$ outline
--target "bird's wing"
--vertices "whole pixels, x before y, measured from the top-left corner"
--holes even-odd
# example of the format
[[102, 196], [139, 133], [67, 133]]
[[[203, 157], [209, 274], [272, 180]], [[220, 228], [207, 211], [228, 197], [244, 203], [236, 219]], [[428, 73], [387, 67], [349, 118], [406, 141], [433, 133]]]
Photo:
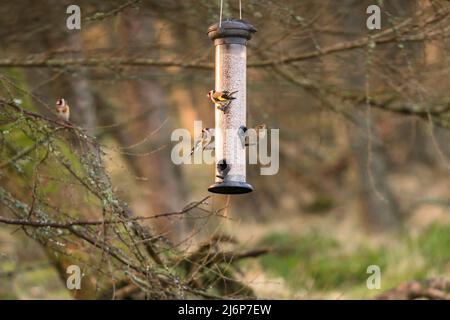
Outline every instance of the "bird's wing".
[[204, 144], [203, 149], [204, 150], [211, 150], [215, 149], [215, 147], [213, 143], [211, 142], [213, 141], [208, 141], [208, 142]]
[[202, 142], [203, 146], [203, 150], [204, 150], [210, 145], [212, 141], [212, 137], [210, 133], [208, 132], [204, 138]]
[[239, 91], [233, 91], [231, 92], [227, 90], [222, 92], [224, 97], [229, 100], [231, 99], [235, 99], [237, 98], [233, 97], [234, 94], [238, 92]]
[[199, 145], [200, 145], [202, 140], [200, 139], [196, 141], [194, 146], [191, 150], [190, 156], [191, 155], [197, 150], [198, 150]]
[[248, 140], [246, 133], [247, 129], [246, 127], [242, 126], [238, 129], [238, 135], [240, 139], [242, 145], [244, 148], [246, 144], [246, 140]]
[[222, 92], [218, 92], [214, 93], [213, 97], [218, 100], [220, 101], [224, 101], [229, 100], [230, 96], [230, 95], [229, 91], [220, 91]]

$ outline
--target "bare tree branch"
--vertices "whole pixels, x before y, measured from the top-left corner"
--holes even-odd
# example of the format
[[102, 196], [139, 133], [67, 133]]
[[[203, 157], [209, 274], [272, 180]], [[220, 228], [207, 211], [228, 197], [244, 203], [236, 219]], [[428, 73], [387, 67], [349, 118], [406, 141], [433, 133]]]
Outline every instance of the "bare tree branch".
[[213, 69], [214, 65], [210, 63], [193, 62], [185, 61], [171, 61], [157, 60], [149, 58], [131, 58], [127, 57], [117, 58], [53, 58], [44, 57], [40, 58], [31, 59], [13, 58], [6, 58], [0, 59], [0, 68], [20, 67], [23, 68], [54, 68], [77, 67], [104, 67], [109, 68], [122, 66], [137, 67], [147, 66], [150, 67], [176, 67], [196, 69]]
[[106, 224], [111, 224], [124, 223], [132, 221], [145, 220], [161, 218], [165, 218], [173, 216], [182, 215], [187, 213], [205, 202], [205, 201], [211, 197], [209, 195], [201, 200], [194, 203], [179, 211], [163, 213], [150, 216], [141, 216], [133, 217], [128, 219], [120, 220], [81, 220], [66, 222], [38, 221], [33, 221], [25, 219], [11, 219], [0, 215], [0, 223], [12, 225], [28, 226], [33, 227], [50, 227], [62, 229], [69, 229], [74, 226], [96, 226]]

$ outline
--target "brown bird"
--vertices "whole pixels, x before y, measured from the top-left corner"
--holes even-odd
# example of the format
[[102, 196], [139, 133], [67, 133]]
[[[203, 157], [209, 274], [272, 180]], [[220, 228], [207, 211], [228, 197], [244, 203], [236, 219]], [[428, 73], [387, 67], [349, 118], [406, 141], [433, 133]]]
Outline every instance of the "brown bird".
[[61, 98], [56, 101], [56, 111], [58, 119], [63, 121], [65, 122], [69, 122], [70, 114], [70, 108], [68, 104], [66, 103], [65, 99]]
[[263, 124], [256, 125], [254, 128], [257, 134], [257, 137], [260, 139], [266, 138], [265, 137], [267, 133], [267, 128], [266, 124], [263, 123]]

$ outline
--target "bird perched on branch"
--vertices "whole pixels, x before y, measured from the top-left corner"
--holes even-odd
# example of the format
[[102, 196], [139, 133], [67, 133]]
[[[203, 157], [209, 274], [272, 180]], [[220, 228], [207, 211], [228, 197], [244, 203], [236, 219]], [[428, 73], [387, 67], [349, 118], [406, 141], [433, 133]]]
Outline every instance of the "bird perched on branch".
[[58, 119], [63, 121], [65, 122], [69, 122], [70, 114], [70, 108], [65, 99], [61, 98], [56, 101], [56, 111]]
[[229, 172], [231, 168], [231, 165], [227, 163], [226, 159], [222, 159], [224, 160], [220, 160], [217, 164], [217, 170], [219, 174], [215, 176], [223, 180], [227, 175]]
[[195, 143], [194, 147], [191, 150], [191, 151], [190, 155], [194, 154], [200, 147], [203, 151], [204, 150], [208, 147], [209, 147], [212, 141], [212, 135], [211, 128], [203, 128], [202, 131], [200, 139], [198, 139]]
[[[243, 148], [247, 146], [250, 146], [248, 131], [249, 130], [246, 126], [241, 126], [238, 130], [238, 134]], [[262, 139], [265, 137], [266, 133], [266, 125], [264, 124], [260, 124], [258, 125], [257, 125], [252, 129], [256, 131], [256, 138], [258, 139]]]
[[232, 100], [236, 99], [237, 98], [232, 95], [236, 93], [239, 91], [235, 91], [231, 92], [226, 90], [222, 91], [218, 91], [212, 90], [207, 95], [216, 106], [217, 104], [217, 108], [225, 113], [228, 108]]

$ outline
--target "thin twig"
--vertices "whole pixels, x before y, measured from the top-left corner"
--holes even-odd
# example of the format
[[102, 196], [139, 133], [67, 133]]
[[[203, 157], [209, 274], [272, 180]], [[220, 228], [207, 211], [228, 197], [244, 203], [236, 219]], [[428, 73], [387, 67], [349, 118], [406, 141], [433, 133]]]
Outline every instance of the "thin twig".
[[33, 227], [49, 227], [63, 229], [69, 229], [75, 226], [94, 226], [106, 224], [116, 224], [129, 222], [133, 221], [154, 219], [161, 218], [165, 218], [173, 216], [186, 214], [192, 210], [206, 201], [210, 196], [207, 196], [201, 200], [194, 203], [179, 211], [163, 213], [150, 216], [143, 216], [133, 217], [128, 219], [114, 220], [81, 220], [66, 222], [44, 221], [32, 221], [25, 219], [11, 219], [0, 215], [0, 223], [12, 225], [28, 226]]

